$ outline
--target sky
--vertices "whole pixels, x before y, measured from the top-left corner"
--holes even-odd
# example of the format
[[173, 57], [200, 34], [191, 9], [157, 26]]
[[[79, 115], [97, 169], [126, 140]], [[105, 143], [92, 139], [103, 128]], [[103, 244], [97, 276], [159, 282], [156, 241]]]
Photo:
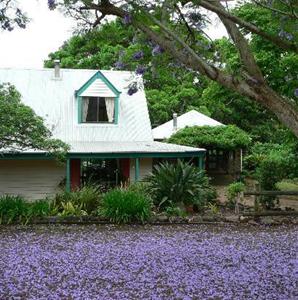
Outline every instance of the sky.
[[[31, 20], [25, 29], [14, 29], [12, 32], [0, 31], [0, 68], [43, 68], [43, 60], [47, 59], [49, 53], [57, 50], [62, 45], [64, 41], [71, 37], [75, 25], [74, 21], [69, 18], [66, 18], [63, 14], [56, 10], [52, 11], [48, 9], [46, 0], [23, 0], [19, 2], [24, 11], [26, 11]], [[208, 33], [211, 37], [216, 38], [223, 36], [225, 32], [222, 26], [219, 26], [218, 22], [214, 20], [214, 26], [209, 28]]]

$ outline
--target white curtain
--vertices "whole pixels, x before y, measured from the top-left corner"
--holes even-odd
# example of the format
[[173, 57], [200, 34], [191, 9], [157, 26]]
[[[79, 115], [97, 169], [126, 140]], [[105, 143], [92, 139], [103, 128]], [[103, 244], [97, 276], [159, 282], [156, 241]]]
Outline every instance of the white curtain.
[[83, 110], [82, 108], [83, 116], [82, 115], [83, 120], [81, 121], [85, 122], [87, 121], [87, 117], [89, 105], [89, 98], [85, 98], [84, 96], [83, 101]]
[[114, 108], [115, 98], [106, 97], [105, 99], [105, 103], [107, 112], [108, 120], [109, 123], [112, 123], [114, 119]]

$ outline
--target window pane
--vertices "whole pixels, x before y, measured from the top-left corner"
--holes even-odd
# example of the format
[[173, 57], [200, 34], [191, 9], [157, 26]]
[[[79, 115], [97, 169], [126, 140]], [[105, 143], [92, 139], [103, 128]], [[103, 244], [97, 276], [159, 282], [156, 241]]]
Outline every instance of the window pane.
[[84, 97], [82, 100], [82, 122], [99, 123], [103, 122], [104, 123], [113, 123], [114, 119], [114, 114], [115, 98], [93, 97]]
[[91, 98], [91, 97], [86, 101], [90, 102], [88, 104], [88, 110], [86, 116], [86, 122], [97, 122], [97, 98]]
[[99, 122], [108, 122], [107, 109], [106, 110], [105, 98], [98, 98], [98, 103], [97, 120]]

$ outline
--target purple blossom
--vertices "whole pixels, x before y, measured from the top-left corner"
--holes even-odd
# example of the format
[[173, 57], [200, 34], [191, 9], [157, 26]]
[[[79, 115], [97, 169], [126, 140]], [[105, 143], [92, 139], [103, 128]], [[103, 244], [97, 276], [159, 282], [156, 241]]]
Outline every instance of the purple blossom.
[[281, 29], [278, 35], [280, 36], [278, 37], [284, 38], [290, 41], [293, 40], [294, 37], [293, 36], [291, 33], [287, 32], [282, 29]]
[[136, 93], [137, 93], [138, 89], [137, 83], [135, 82], [134, 82], [130, 84], [128, 88], [128, 95], [131, 96]]
[[54, 0], [48, 0], [48, 6], [50, 10], [54, 10], [56, 7], [56, 1]]
[[163, 53], [164, 51], [164, 50], [161, 46], [157, 45], [153, 48], [152, 53], [153, 54], [151, 55], [156, 56]]
[[114, 65], [116, 69], [121, 70], [123, 70], [124, 69], [126, 65], [121, 61], [117, 61]]
[[146, 72], [147, 68], [145, 66], [139, 65], [138, 65], [135, 72], [136, 72], [137, 75], [142, 75]]
[[296, 88], [294, 92], [294, 94], [297, 98], [298, 96], [298, 88]]
[[141, 49], [140, 51], [135, 52], [132, 57], [133, 59], [138, 60], [142, 59], [144, 57], [144, 53]]
[[132, 18], [131, 14], [125, 14], [125, 16], [123, 18], [123, 23], [126, 25], [128, 25], [132, 23]]
[[293, 226], [264, 227], [199, 225], [181, 226], [124, 226], [120, 228], [116, 226], [70, 226], [0, 227], [0, 299], [144, 299], [255, 299], [266, 300], [297, 299], [297, 257], [298, 229]]

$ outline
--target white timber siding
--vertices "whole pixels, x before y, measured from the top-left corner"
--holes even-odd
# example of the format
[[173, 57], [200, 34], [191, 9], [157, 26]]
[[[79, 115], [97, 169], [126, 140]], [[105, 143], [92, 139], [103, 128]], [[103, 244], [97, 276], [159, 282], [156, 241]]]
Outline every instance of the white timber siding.
[[[140, 177], [139, 179], [141, 180], [152, 171], [152, 158], [140, 158]], [[130, 159], [130, 182], [135, 182], [135, 159]]]
[[42, 199], [48, 196], [53, 196], [58, 190], [59, 183], [64, 179], [66, 171], [64, 166], [54, 161], [48, 160], [0, 160], [0, 195], [7, 194], [24, 196], [23, 197], [28, 200], [33, 200]]

